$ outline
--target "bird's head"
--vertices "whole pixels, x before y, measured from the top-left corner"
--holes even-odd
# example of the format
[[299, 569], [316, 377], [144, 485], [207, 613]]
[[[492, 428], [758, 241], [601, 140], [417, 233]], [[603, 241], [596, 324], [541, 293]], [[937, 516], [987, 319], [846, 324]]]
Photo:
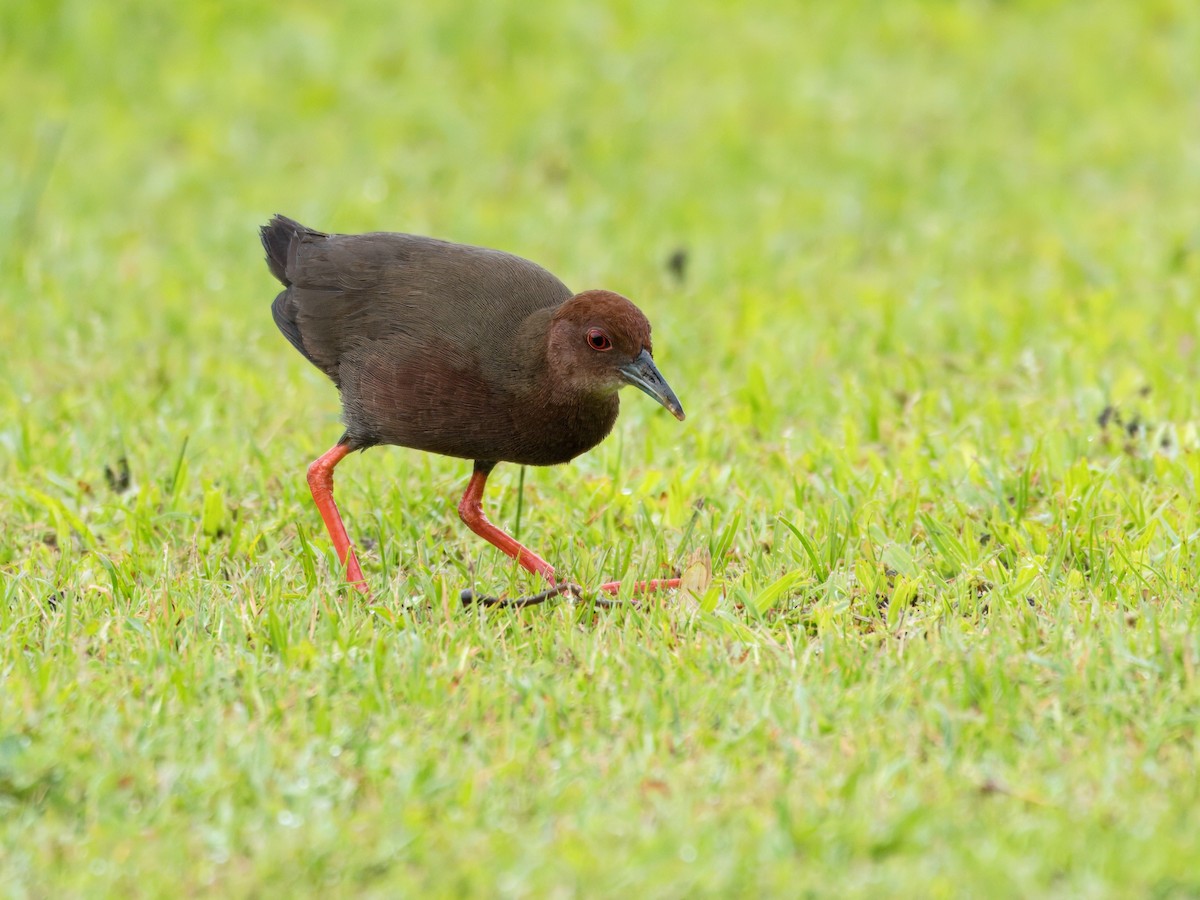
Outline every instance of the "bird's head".
[[643, 313], [625, 297], [609, 291], [593, 290], [576, 294], [555, 310], [551, 320], [548, 336], [548, 364], [553, 375], [580, 390], [592, 393], [610, 393], [627, 384], [635, 386], [656, 400], [681, 421], [686, 417], [681, 405], [672, 389], [659, 372], [653, 361], [650, 324]]

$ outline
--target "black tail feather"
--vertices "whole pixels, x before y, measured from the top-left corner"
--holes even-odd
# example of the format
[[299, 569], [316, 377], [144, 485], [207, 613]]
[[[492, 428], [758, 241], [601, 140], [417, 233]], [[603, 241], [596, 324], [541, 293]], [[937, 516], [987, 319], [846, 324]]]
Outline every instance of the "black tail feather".
[[276, 325], [293, 346], [311, 361], [315, 362], [309, 354], [304, 345], [299, 326], [296, 320], [297, 310], [289, 291], [285, 290], [278, 295], [272, 305], [272, 313]]
[[268, 223], [260, 228], [260, 237], [266, 253], [267, 264], [272, 274], [285, 286], [291, 286], [287, 273], [289, 256], [294, 239], [304, 234], [322, 235], [281, 214], [276, 214]]
[[260, 236], [270, 271], [287, 288], [279, 293], [272, 304], [272, 312], [276, 325], [293, 346], [318, 367], [326, 371], [336, 381], [336, 371], [329, 371], [314, 359], [304, 344], [298, 320], [299, 310], [294, 293], [293, 283], [288, 271], [295, 273], [295, 255], [302, 239], [307, 236], [319, 238], [328, 237], [324, 233], [318, 232], [278, 213], [265, 225], [260, 228]]

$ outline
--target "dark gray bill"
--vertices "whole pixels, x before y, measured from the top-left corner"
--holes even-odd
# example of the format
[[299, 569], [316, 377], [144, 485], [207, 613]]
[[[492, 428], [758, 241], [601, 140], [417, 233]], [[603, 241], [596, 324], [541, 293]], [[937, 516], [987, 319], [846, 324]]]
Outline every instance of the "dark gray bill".
[[685, 414], [679, 401], [674, 392], [657, 369], [651, 355], [644, 349], [633, 361], [618, 370], [626, 382], [638, 388], [656, 400], [673, 414], [679, 420], [684, 420]]

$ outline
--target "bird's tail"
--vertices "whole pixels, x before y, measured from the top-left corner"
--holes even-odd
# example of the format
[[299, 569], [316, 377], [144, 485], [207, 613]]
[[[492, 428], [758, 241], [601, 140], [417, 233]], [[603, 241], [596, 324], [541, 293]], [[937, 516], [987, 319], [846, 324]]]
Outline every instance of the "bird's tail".
[[283, 215], [276, 214], [268, 223], [260, 228], [260, 237], [266, 253], [267, 264], [272, 274], [285, 286], [291, 285], [287, 272], [289, 256], [294, 239], [304, 234], [322, 235]]

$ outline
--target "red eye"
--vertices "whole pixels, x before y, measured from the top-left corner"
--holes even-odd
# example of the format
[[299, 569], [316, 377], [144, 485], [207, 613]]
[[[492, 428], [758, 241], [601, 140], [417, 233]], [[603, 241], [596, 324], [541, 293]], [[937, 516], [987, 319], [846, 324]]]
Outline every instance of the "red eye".
[[591, 328], [587, 334], [587, 340], [589, 345], [593, 350], [600, 351], [607, 351], [612, 349], [612, 343], [608, 336], [601, 330], [597, 328]]

